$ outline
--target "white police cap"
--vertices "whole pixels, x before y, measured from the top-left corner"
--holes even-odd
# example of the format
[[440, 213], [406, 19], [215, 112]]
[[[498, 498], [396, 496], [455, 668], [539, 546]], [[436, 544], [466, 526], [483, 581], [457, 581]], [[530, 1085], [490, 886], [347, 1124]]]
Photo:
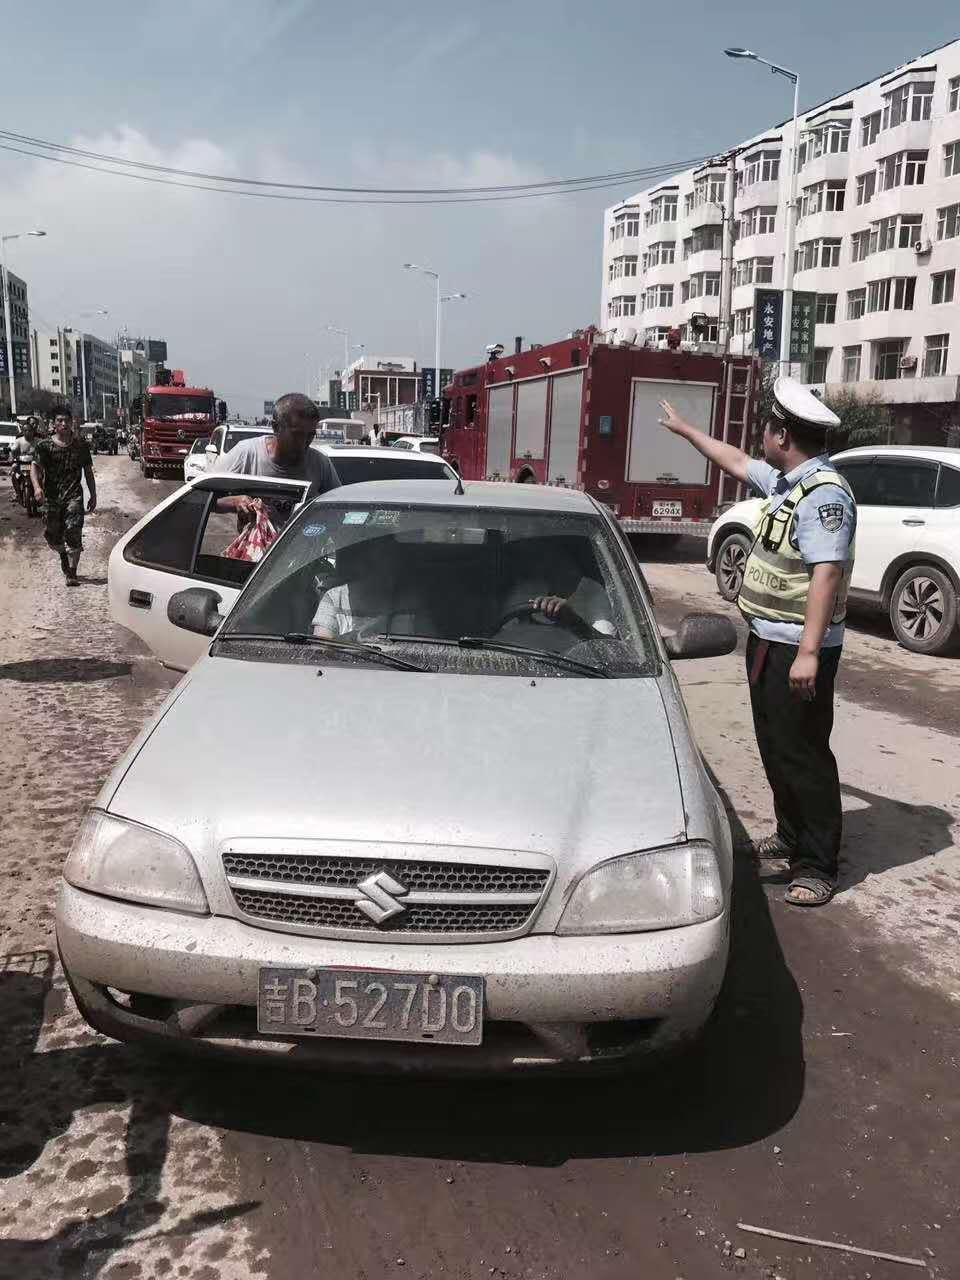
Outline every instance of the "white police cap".
[[773, 391], [774, 399], [772, 410], [775, 417], [783, 421], [795, 420], [812, 429], [824, 431], [841, 426], [839, 417], [814, 394], [810, 389], [791, 377], [783, 376], [777, 378]]

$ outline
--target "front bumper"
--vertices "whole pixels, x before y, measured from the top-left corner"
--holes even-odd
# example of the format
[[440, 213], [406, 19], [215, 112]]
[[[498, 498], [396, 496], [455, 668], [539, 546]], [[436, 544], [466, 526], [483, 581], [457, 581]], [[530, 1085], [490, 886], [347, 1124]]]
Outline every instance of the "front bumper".
[[[703, 924], [658, 932], [585, 938], [536, 935], [501, 943], [426, 945], [336, 941], [272, 932], [226, 917], [195, 917], [99, 897], [62, 883], [58, 900], [57, 935], [63, 964], [82, 1012], [97, 1029], [117, 1038], [161, 1041], [201, 1050], [265, 1055], [297, 1065], [343, 1067], [351, 1070], [469, 1072], [579, 1066], [601, 1060], [620, 1060], [672, 1047], [695, 1037], [711, 1013], [725, 973], [729, 914]], [[257, 1033], [255, 1011], [260, 966], [334, 966], [483, 975], [486, 979], [485, 1042], [476, 1048], [310, 1038], [267, 1037]], [[132, 1009], [110, 992], [135, 993]]]

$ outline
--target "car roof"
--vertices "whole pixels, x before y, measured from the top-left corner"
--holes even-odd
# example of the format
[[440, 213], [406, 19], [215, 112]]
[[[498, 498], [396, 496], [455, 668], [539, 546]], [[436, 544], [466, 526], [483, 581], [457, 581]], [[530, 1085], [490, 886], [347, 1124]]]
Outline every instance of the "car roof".
[[864, 458], [872, 456], [878, 456], [935, 461], [960, 467], [960, 448], [943, 446], [893, 445], [883, 445], [860, 446], [845, 450], [831, 456], [834, 462], [844, 459]]
[[[362, 458], [375, 457], [388, 458], [393, 464], [400, 455], [411, 464], [420, 463], [425, 459], [415, 457], [405, 452], [397, 453], [392, 447], [364, 446], [359, 445], [318, 444], [313, 446], [334, 459], [338, 457], [358, 457]], [[427, 454], [425, 457], [445, 466], [449, 466], [437, 455]]]
[[449, 489], [441, 480], [411, 480], [366, 481], [328, 491], [313, 501], [323, 504], [347, 501], [351, 503], [409, 503], [416, 506], [448, 506], [458, 503], [490, 509], [506, 509], [531, 512], [595, 515], [598, 509], [593, 500], [581, 491], [559, 487], [482, 481], [463, 481], [463, 494], [457, 494], [457, 485], [451, 481]]

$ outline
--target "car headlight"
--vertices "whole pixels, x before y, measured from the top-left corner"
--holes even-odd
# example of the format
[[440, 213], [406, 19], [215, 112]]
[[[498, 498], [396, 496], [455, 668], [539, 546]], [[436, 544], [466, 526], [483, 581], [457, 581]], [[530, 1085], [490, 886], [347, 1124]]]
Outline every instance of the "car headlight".
[[713, 848], [705, 842], [691, 842], [682, 845], [626, 855], [601, 864], [585, 874], [575, 888], [557, 927], [558, 934], [583, 935], [636, 932], [670, 928], [702, 922], [718, 916], [723, 908], [723, 891], [718, 862]]
[[192, 856], [180, 842], [151, 828], [95, 810], [87, 812], [64, 866], [64, 878], [74, 887], [102, 895], [197, 914], [208, 914], [209, 910], [204, 890]]

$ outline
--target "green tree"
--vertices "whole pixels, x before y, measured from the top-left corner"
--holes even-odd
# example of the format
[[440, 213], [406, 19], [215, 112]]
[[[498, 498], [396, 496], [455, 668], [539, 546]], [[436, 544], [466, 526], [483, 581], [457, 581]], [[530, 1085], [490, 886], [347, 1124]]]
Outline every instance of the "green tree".
[[883, 402], [875, 391], [860, 395], [852, 388], [824, 397], [824, 402], [840, 419], [840, 426], [829, 432], [827, 441], [829, 452], [836, 452], [849, 447], [886, 443], [891, 440], [893, 424], [889, 408]]

